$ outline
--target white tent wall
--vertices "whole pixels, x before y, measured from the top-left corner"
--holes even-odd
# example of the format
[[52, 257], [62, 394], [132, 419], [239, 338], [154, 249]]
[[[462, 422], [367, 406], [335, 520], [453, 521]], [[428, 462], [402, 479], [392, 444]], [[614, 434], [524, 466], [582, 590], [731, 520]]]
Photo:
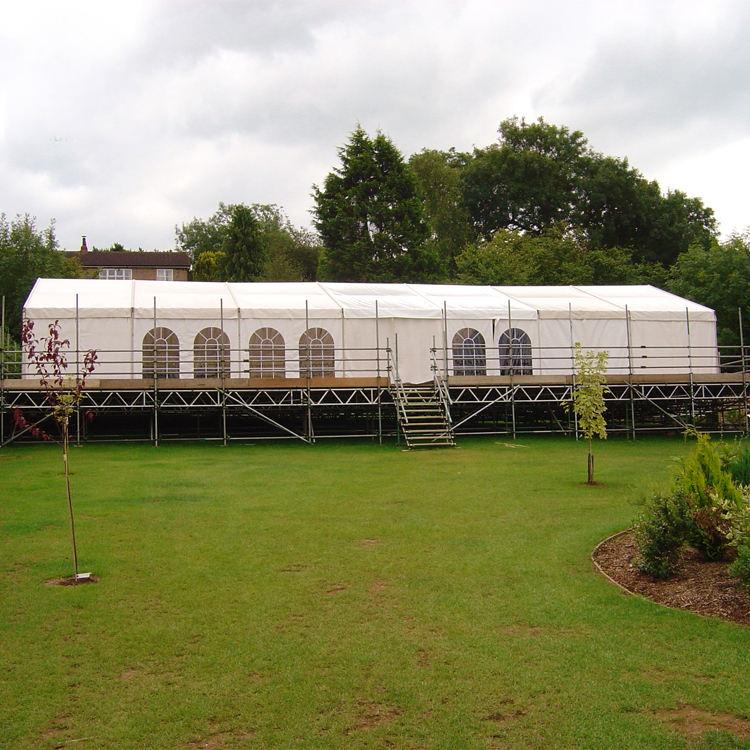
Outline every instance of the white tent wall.
[[[523, 330], [531, 340], [534, 374], [548, 375], [572, 373], [571, 342], [580, 341], [585, 349], [610, 351], [609, 373], [625, 374], [629, 371], [628, 332], [629, 327], [634, 372], [695, 373], [719, 372], [714, 311], [650, 287], [475, 287], [442, 285], [286, 283], [233, 284], [219, 283], [39, 279], [26, 302], [26, 315], [35, 322], [38, 335], [45, 335], [49, 322], [58, 319], [74, 353], [78, 326], [77, 348], [82, 352], [92, 347], [101, 355], [96, 377], [143, 377], [143, 339], [155, 326], [167, 328], [179, 338], [180, 378], [194, 377], [194, 342], [201, 329], [222, 327], [231, 345], [231, 377], [248, 377], [250, 336], [261, 328], [272, 328], [284, 336], [286, 377], [298, 377], [300, 338], [307, 328], [322, 328], [331, 334], [335, 349], [335, 375], [342, 377], [364, 377], [386, 372], [385, 348], [388, 344], [395, 355], [397, 337], [399, 374], [404, 382], [424, 382], [433, 379], [431, 348], [435, 346], [438, 368], [445, 373], [444, 352], [448, 352], [447, 374], [453, 375], [453, 336], [464, 327], [476, 330], [485, 338], [487, 375], [499, 375], [498, 346], [500, 336], [511, 327]], [[374, 347], [381, 345], [380, 364]], [[691, 346], [688, 350], [688, 316]]]

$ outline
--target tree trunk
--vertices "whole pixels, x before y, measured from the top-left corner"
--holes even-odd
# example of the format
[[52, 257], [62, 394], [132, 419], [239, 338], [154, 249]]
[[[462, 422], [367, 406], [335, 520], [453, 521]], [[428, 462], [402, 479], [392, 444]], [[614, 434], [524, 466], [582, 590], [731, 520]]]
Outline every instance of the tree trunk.
[[62, 424], [63, 452], [64, 469], [68, 507], [70, 520], [74, 570], [74, 582], [77, 583], [78, 579], [78, 563], [74, 516], [70, 483], [69, 460], [69, 423], [67, 417]]
[[592, 450], [591, 441], [589, 441], [588, 464], [588, 473], [587, 484], [591, 485], [594, 484], [594, 456]]

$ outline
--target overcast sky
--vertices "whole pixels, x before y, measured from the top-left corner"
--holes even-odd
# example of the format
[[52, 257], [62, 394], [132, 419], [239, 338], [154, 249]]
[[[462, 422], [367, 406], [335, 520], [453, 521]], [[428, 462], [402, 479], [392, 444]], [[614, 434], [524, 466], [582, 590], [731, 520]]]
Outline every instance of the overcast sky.
[[370, 132], [381, 128], [407, 156], [423, 147], [468, 149], [495, 141], [498, 122], [508, 116], [538, 117], [584, 131], [594, 149], [625, 157], [648, 177], [701, 198], [715, 210], [724, 234], [750, 226], [747, 182], [750, 171], [750, 44], [750, 4], [744, 2], [595, 2], [548, 1], [428, 2], [296, 2], [165, 1], [89, 2], [26, 2], [4, 3], [0, 31], [0, 213], [32, 213], [43, 226], [54, 216], [61, 245], [73, 250], [86, 233], [90, 245], [168, 249], [174, 246], [174, 225], [214, 213], [219, 202], [278, 203], [296, 224], [310, 225], [311, 190], [337, 163], [337, 151], [358, 121]]

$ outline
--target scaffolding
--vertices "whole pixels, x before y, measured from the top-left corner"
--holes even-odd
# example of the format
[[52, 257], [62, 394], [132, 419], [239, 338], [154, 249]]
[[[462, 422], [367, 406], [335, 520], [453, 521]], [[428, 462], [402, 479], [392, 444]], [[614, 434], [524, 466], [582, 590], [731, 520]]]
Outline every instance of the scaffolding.
[[[399, 395], [405, 388], [398, 375], [399, 341], [381, 340], [376, 307], [375, 347], [330, 346], [323, 340], [298, 348], [274, 349], [271, 341], [234, 350], [222, 339], [224, 316], [221, 308], [214, 342], [206, 344], [198, 378], [194, 351], [188, 363], [181, 362], [182, 352], [170, 350], [168, 341], [154, 342], [150, 355], [145, 348], [97, 350], [98, 360], [108, 365], [107, 376], [90, 375], [76, 414], [74, 433], [75, 441], [161, 441], [202, 439], [229, 442], [262, 439], [291, 439], [310, 444], [328, 437], [363, 437], [381, 442], [398, 436], [405, 418]], [[447, 311], [444, 305], [442, 341], [433, 340], [429, 355], [433, 379], [417, 385], [434, 392], [434, 404], [444, 411], [445, 424], [453, 436], [489, 434], [515, 436], [531, 433], [579, 434], [575, 416], [564, 409], [576, 385], [572, 368], [574, 344], [572, 330], [569, 346], [535, 347], [522, 341], [475, 349], [449, 347]], [[748, 434], [748, 400], [747, 353], [741, 332], [740, 346], [696, 347], [690, 343], [690, 319], [686, 313], [687, 346], [633, 347], [628, 334], [627, 346], [608, 349], [612, 361], [607, 380], [608, 431], [634, 438], [641, 434], [697, 429], [728, 434]], [[29, 429], [13, 418], [19, 409], [31, 425], [42, 424], [48, 411], [45, 394], [16, 347], [7, 346], [4, 300], [0, 302], [0, 446], [30, 438]], [[75, 377], [82, 367], [76, 299], [76, 323], [68, 370]], [[543, 360], [545, 375], [533, 374]], [[154, 304], [154, 332], [159, 328]]]

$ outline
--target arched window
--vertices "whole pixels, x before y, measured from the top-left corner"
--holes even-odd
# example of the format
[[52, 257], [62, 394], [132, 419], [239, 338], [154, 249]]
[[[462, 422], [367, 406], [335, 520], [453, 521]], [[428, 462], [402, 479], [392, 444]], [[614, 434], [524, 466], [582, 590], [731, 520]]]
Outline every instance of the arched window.
[[324, 329], [316, 327], [309, 329], [302, 334], [299, 341], [299, 368], [301, 377], [331, 376], [335, 375], [335, 354], [333, 337]]
[[285, 376], [285, 343], [282, 335], [276, 329], [265, 327], [255, 331], [250, 338], [249, 345], [249, 373], [251, 378], [273, 378]]
[[225, 377], [230, 374], [230, 347], [228, 335], [216, 327], [211, 327], [201, 330], [194, 339], [194, 378], [210, 378]]
[[475, 329], [469, 328], [462, 328], [454, 335], [452, 343], [453, 369], [455, 375], [486, 375], [486, 362], [485, 341], [483, 335]]
[[145, 334], [142, 344], [142, 373], [144, 378], [179, 378], [179, 339], [173, 331], [165, 327], [156, 327]]
[[533, 374], [531, 339], [526, 332], [519, 328], [511, 328], [502, 333], [498, 341], [499, 355], [499, 363], [500, 373], [504, 375], [529, 375]]

